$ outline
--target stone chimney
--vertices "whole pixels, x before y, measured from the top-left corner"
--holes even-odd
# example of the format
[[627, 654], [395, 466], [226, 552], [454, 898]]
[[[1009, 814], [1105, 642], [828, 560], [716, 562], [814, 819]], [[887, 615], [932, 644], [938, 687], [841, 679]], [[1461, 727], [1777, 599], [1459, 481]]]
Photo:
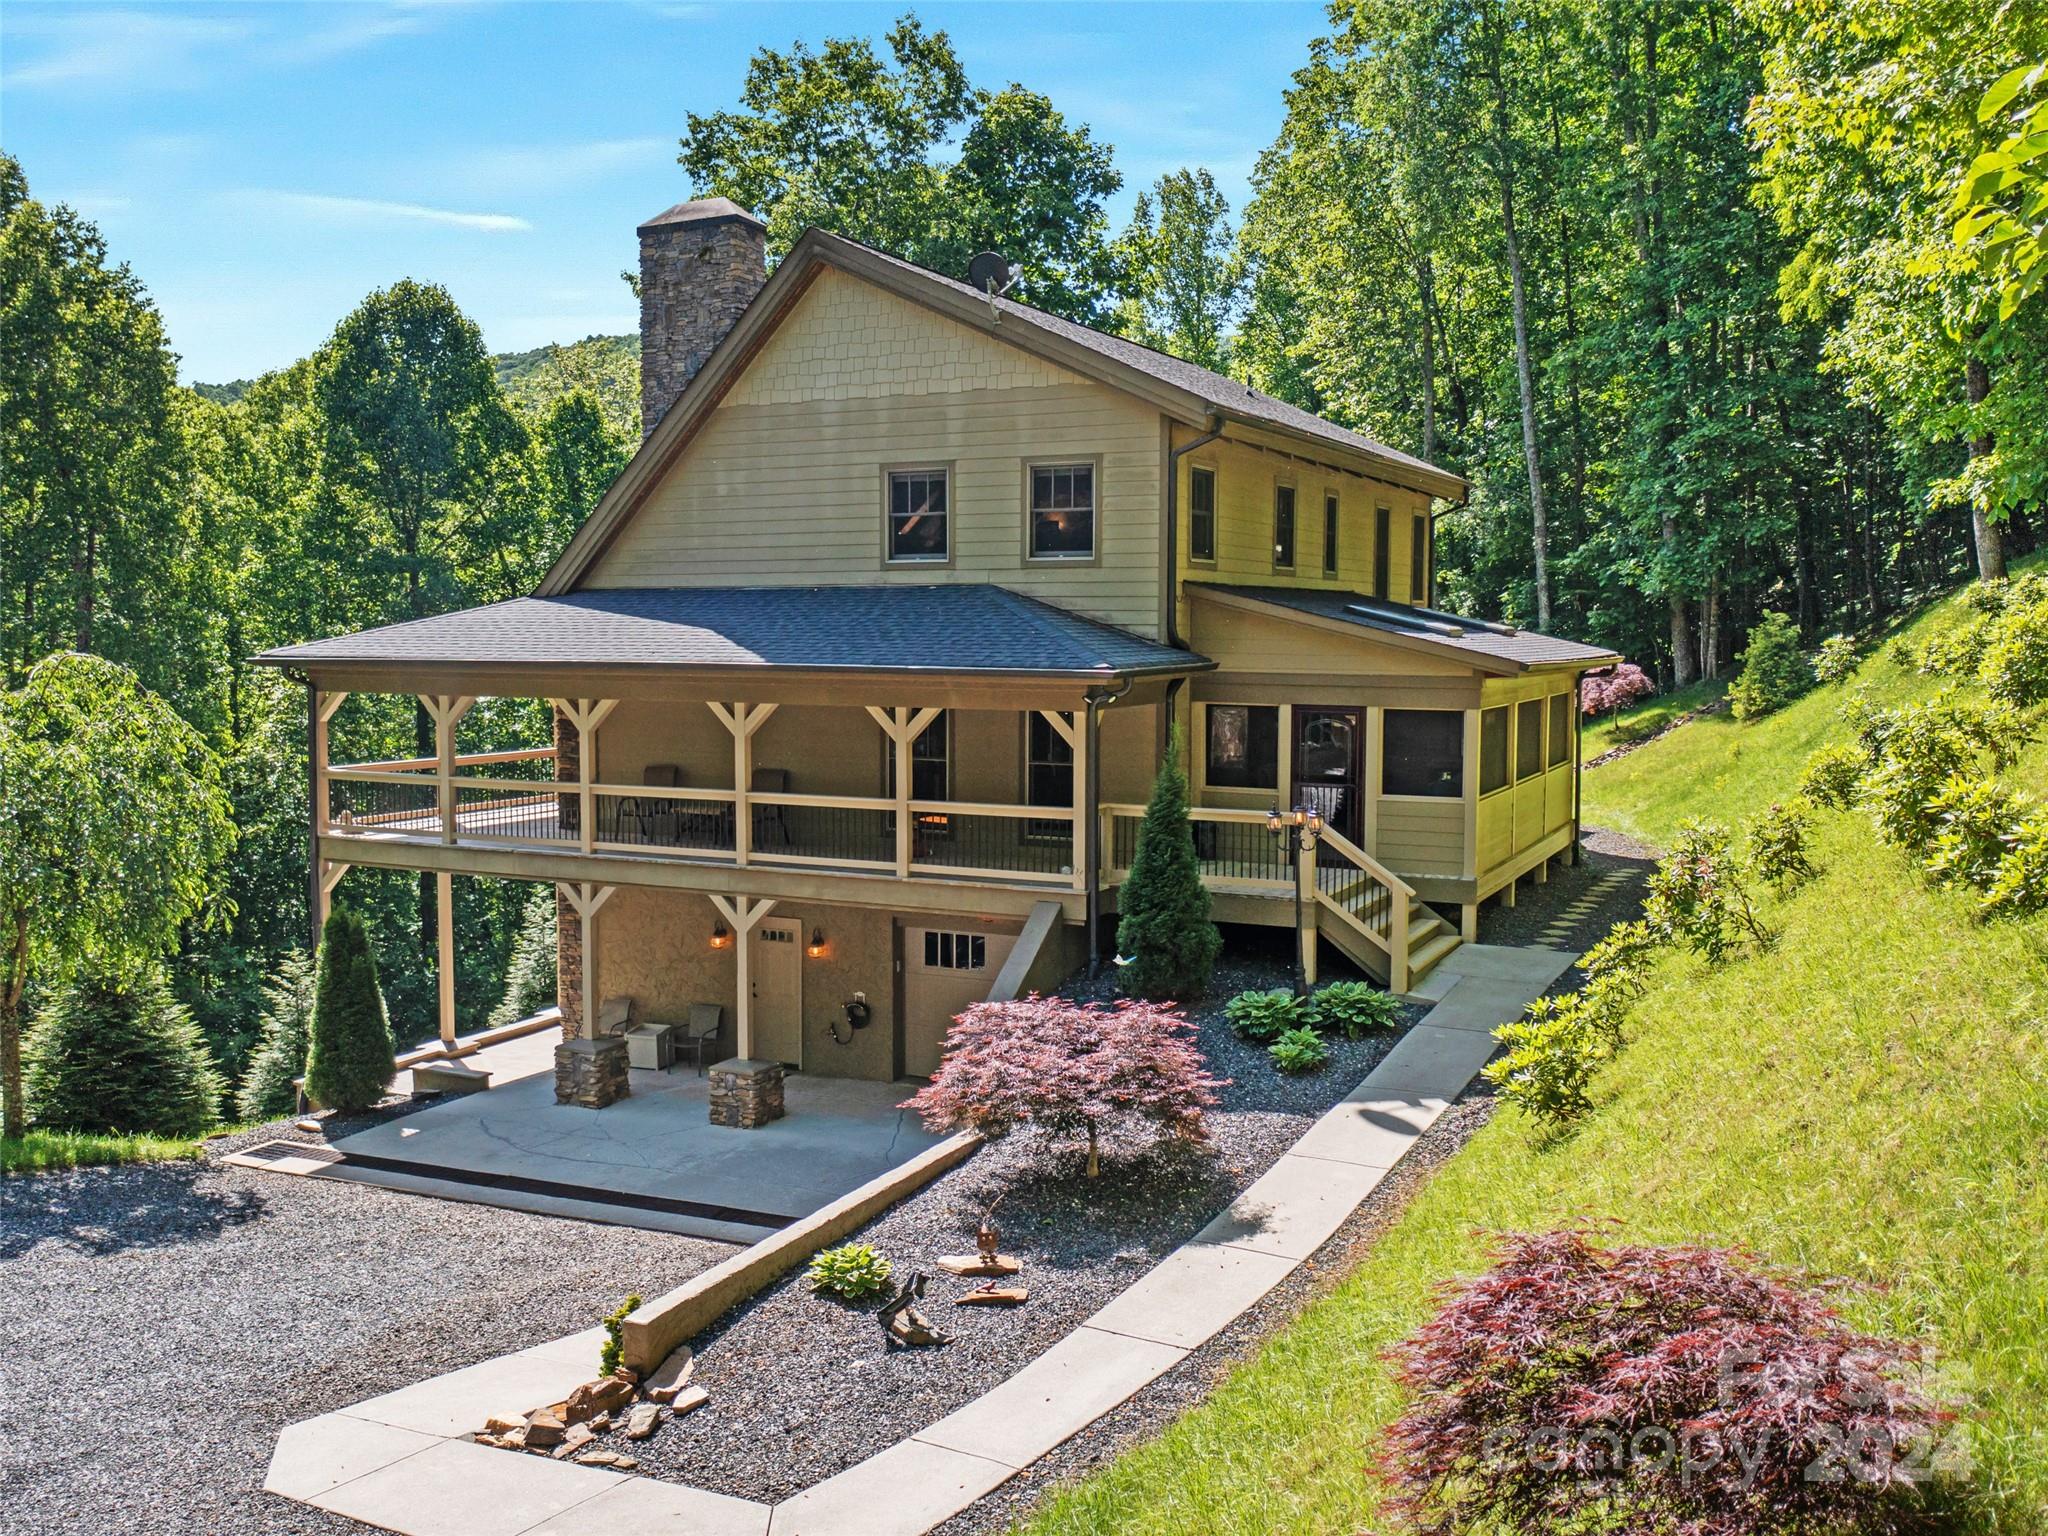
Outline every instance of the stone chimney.
[[648, 436], [763, 286], [765, 279], [765, 225], [727, 198], [707, 198], [680, 203], [640, 226], [641, 360], [643, 440]]

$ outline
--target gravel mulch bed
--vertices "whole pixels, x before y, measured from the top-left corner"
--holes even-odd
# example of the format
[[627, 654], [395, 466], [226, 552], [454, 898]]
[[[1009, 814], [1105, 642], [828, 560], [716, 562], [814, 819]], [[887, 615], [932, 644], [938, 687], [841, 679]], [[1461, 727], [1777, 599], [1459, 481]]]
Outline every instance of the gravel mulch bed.
[[[259, 1491], [277, 1434], [286, 1424], [591, 1325], [632, 1288], [655, 1295], [731, 1254], [730, 1246], [673, 1235], [513, 1212], [313, 1178], [290, 1177], [221, 1165], [222, 1152], [265, 1138], [311, 1139], [284, 1122], [210, 1144], [204, 1161], [9, 1177], [0, 1181], [0, 1521], [0, 1533], [45, 1536], [116, 1531], [168, 1536], [335, 1536], [369, 1528]], [[329, 1124], [333, 1136], [367, 1123]], [[416, 1107], [395, 1103], [374, 1119]]]
[[[1052, 1150], [1028, 1133], [991, 1146], [855, 1234], [892, 1258], [899, 1280], [920, 1269], [933, 1275], [924, 1310], [952, 1341], [941, 1348], [891, 1351], [874, 1316], [878, 1303], [855, 1307], [813, 1294], [799, 1271], [744, 1304], [699, 1338], [695, 1381], [709, 1391], [710, 1403], [639, 1444], [606, 1435], [605, 1443], [638, 1459], [642, 1472], [755, 1499], [784, 1498], [910, 1435], [1009, 1377], [1201, 1228], [1364, 1077], [1392, 1046], [1398, 1031], [1359, 1041], [1333, 1041], [1330, 1067], [1306, 1078], [1282, 1077], [1262, 1050], [1239, 1041], [1223, 1019], [1222, 1002], [1241, 989], [1287, 984], [1285, 961], [1256, 954], [1219, 968], [1210, 1003], [1190, 1012], [1213, 1070], [1229, 1079], [1206, 1147], [1106, 1145], [1102, 1177], [1085, 1180], [1078, 1148]], [[1029, 1303], [1014, 1309], [958, 1307], [952, 1298], [975, 1285], [935, 1270], [938, 1255], [972, 1252], [974, 1227], [997, 1198], [1003, 1251], [1023, 1259]]]
[[1657, 852], [1615, 831], [1588, 827], [1582, 835], [1582, 860], [1576, 868], [1554, 860], [1548, 881], [1540, 886], [1525, 878], [1519, 886], [1515, 908], [1490, 903], [1480, 915], [1480, 940], [1487, 944], [1530, 945], [1582, 951], [1602, 939], [1615, 924], [1640, 917], [1648, 875], [1656, 868]]
[[1335, 1288], [1352, 1271], [1430, 1177], [1491, 1117], [1495, 1102], [1481, 1082], [1441, 1116], [1322, 1248], [1237, 1320], [1135, 1396], [933, 1531], [933, 1536], [998, 1536], [1029, 1516], [1033, 1508], [1058, 1486], [1078, 1481], [1200, 1404], [1225, 1378], [1311, 1303]]

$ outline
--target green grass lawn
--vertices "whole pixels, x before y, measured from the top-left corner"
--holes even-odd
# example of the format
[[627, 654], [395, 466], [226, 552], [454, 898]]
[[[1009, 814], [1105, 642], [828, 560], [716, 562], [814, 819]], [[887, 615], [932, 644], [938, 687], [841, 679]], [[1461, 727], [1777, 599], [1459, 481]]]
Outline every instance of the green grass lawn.
[[[1503, 1110], [1425, 1187], [1368, 1256], [1184, 1419], [1048, 1503], [1025, 1529], [1034, 1533], [1353, 1532], [1390, 1530], [1372, 1474], [1382, 1428], [1400, 1407], [1381, 1354], [1426, 1318], [1434, 1285], [1483, 1268], [1483, 1231], [1550, 1228], [1578, 1218], [1612, 1219], [1627, 1239], [1747, 1243], [1772, 1262], [1867, 1283], [1844, 1302], [1856, 1324], [1931, 1344], [1946, 1388], [1966, 1403], [1973, 1473], [1961, 1528], [1982, 1533], [2048, 1532], [2048, 1182], [2048, 1043], [2048, 922], [1978, 927], [1967, 899], [1933, 891], [1872, 834], [1860, 813], [1822, 813], [1815, 838], [1821, 878], [1765, 913], [1784, 933], [1777, 952], [1711, 970], [1687, 955], [1666, 956], [1636, 1017], [1633, 1044], [1600, 1083], [1598, 1108], [1573, 1139], [1545, 1147], [1517, 1111]], [[1587, 776], [1587, 818], [1658, 842], [1684, 817], [1706, 813], [1733, 822], [1788, 792], [1807, 752], [1840, 733], [1841, 690], [1822, 689], [1778, 716], [1744, 726], [1713, 716]], [[1878, 655], [1861, 674], [1879, 699], [1910, 697], [1932, 686]], [[2048, 780], [2048, 747], [2034, 746], [2009, 777], [2037, 789]]]
[[0, 1138], [0, 1173], [38, 1173], [78, 1167], [191, 1159], [199, 1155], [201, 1140], [137, 1135], [114, 1135], [31, 1130], [23, 1138]]
[[1667, 725], [1681, 715], [1718, 697], [1726, 689], [1724, 681], [1697, 684], [1682, 690], [1655, 696], [1635, 706], [1586, 722], [1582, 740], [1582, 759], [1589, 761], [1632, 740], [1640, 741]]

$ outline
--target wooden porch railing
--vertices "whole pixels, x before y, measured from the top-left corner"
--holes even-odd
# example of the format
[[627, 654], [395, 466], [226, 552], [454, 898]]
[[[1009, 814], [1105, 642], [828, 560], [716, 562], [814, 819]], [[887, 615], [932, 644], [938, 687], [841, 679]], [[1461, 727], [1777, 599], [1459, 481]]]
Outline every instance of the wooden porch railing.
[[[1268, 830], [1266, 812], [1199, 807], [1190, 809], [1190, 827], [1205, 886], [1223, 893], [1291, 898], [1298, 886], [1304, 897], [1303, 924], [1313, 926], [1327, 918], [1343, 924], [1384, 956], [1392, 991], [1406, 991], [1408, 984], [1410, 915], [1416, 894], [1412, 886], [1343, 836], [1325, 827], [1314, 849], [1302, 852], [1298, 865], [1291, 863], [1281, 842]], [[1102, 806], [1105, 884], [1121, 884], [1133, 863], [1144, 807], [1119, 804]]]

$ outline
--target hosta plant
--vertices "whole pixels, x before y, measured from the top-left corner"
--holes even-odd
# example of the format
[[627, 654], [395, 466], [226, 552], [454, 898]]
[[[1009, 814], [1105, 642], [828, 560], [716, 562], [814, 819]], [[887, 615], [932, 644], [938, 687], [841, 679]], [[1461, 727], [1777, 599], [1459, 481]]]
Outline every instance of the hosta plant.
[[1239, 1037], [1254, 1043], [1269, 1044], [1287, 1030], [1308, 1023], [1308, 1001], [1283, 988], [1244, 991], [1230, 999], [1225, 1008], [1226, 1018]]
[[813, 1257], [806, 1275], [815, 1293], [827, 1293], [849, 1301], [860, 1301], [879, 1296], [889, 1289], [892, 1272], [892, 1262], [866, 1242], [851, 1242], [821, 1251]]
[[1362, 981], [1337, 981], [1321, 987], [1307, 1001], [1306, 1022], [1315, 1031], [1356, 1039], [1369, 1033], [1394, 1027], [1399, 1021], [1402, 1007], [1392, 995]]
[[1305, 1074], [1320, 1070], [1329, 1063], [1330, 1052], [1321, 1035], [1309, 1027], [1297, 1027], [1285, 1031], [1278, 1036], [1267, 1050], [1276, 1070], [1289, 1074]]
[[1486, 1531], [1626, 1536], [1816, 1536], [1822, 1532], [1893, 1533], [1916, 1527], [1941, 1460], [1941, 1438], [1950, 1416], [1917, 1382], [1913, 1347], [1851, 1330], [1815, 1286], [1764, 1271], [1747, 1252], [1689, 1246], [1598, 1246], [1584, 1229], [1499, 1238], [1487, 1273], [1440, 1291], [1437, 1315], [1391, 1354], [1409, 1406], [1388, 1431], [1384, 1470], [1413, 1529], [1426, 1536]]

